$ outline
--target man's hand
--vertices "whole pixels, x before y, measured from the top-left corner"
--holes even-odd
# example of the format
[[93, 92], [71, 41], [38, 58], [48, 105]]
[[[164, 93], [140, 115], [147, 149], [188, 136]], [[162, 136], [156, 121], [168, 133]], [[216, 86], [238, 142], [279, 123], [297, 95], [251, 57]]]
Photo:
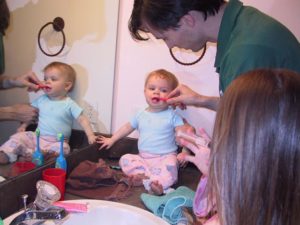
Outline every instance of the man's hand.
[[31, 71], [30, 71], [25, 74], [19, 76], [14, 79], [14, 85], [17, 87], [27, 87], [28, 89], [28, 91], [38, 91], [39, 89], [38, 83], [39, 84], [41, 84], [41, 82], [37, 77], [35, 73]]
[[201, 107], [213, 110], [216, 110], [218, 106], [219, 102], [219, 97], [214, 97], [201, 95], [194, 91], [190, 88], [184, 84], [180, 84], [178, 87], [168, 94], [166, 103], [175, 107], [180, 106], [178, 107], [185, 110], [186, 106], [190, 106]]
[[166, 102], [171, 105], [185, 106], [190, 105], [195, 106], [197, 102], [197, 99], [200, 95], [191, 89], [187, 86], [183, 84], [180, 84], [178, 87], [168, 94], [170, 95], [167, 96], [167, 100]]
[[38, 114], [38, 110], [35, 108], [27, 104], [16, 104], [16, 105], [5, 107], [1, 107], [0, 110], [0, 120], [12, 120], [17, 121], [24, 122], [28, 124], [37, 122]]

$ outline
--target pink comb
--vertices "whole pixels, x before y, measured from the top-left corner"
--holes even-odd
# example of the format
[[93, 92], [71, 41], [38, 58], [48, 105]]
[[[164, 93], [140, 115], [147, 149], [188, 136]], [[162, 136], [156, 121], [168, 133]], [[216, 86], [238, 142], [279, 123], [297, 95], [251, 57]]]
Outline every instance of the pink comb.
[[88, 212], [88, 204], [86, 203], [79, 203], [65, 202], [57, 201], [59, 202], [54, 202], [53, 205], [64, 208], [66, 210], [70, 212]]

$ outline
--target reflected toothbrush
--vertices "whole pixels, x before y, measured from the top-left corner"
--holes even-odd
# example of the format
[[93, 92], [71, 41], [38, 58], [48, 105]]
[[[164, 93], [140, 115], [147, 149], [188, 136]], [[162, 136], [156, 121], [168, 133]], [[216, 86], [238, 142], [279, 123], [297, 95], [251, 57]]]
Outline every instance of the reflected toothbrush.
[[32, 156], [32, 162], [36, 164], [36, 166], [41, 166], [44, 162], [43, 154], [41, 153], [40, 148], [39, 142], [40, 138], [40, 131], [38, 127], [35, 132], [36, 136], [36, 149]]
[[61, 133], [59, 133], [57, 137], [60, 142], [60, 152], [58, 158], [57, 156], [55, 167], [58, 168], [64, 169], [66, 172], [67, 168], [67, 165], [66, 160], [64, 156], [63, 147], [64, 139], [64, 135]]

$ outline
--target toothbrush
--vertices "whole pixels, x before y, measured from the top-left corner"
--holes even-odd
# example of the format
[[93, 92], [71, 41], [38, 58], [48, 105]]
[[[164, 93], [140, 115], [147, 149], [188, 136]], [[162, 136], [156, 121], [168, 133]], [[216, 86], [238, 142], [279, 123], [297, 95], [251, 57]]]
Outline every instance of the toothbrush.
[[66, 172], [67, 168], [67, 165], [66, 160], [64, 156], [63, 147], [64, 139], [64, 135], [61, 133], [59, 133], [57, 137], [60, 142], [60, 153], [56, 160], [56, 162], [55, 167], [58, 168], [64, 169]]
[[165, 101], [165, 103], [168, 99], [169, 98], [158, 97], [154, 97], [153, 100], [160, 101]]
[[36, 164], [36, 166], [41, 166], [44, 162], [43, 154], [41, 153], [40, 148], [39, 141], [40, 135], [40, 131], [38, 127], [35, 132], [36, 134], [36, 151], [33, 153], [32, 158], [32, 162]]
[[38, 88], [41, 89], [52, 89], [48, 86], [43, 84], [38, 84]]
[[166, 101], [169, 99], [167, 98], [166, 98], [160, 97], [159, 100], [167, 102]]
[[195, 136], [191, 134], [188, 134], [184, 132], [180, 131], [178, 131], [176, 135], [177, 137], [186, 139], [187, 140], [191, 142], [193, 142], [198, 145], [205, 147], [208, 147], [209, 142], [203, 138], [201, 137]]

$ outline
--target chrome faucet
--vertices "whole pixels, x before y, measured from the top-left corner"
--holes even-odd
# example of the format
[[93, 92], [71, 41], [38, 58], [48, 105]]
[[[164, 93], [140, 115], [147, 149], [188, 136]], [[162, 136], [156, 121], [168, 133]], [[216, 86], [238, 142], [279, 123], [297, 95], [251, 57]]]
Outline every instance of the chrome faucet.
[[[13, 220], [9, 225], [20, 225], [35, 224], [33, 225], [43, 224], [47, 220], [51, 220], [60, 221], [66, 217], [67, 213], [65, 209], [57, 206], [53, 206], [52, 203], [56, 201], [60, 198], [60, 195], [54, 194], [53, 196], [47, 193], [47, 188], [52, 187], [50, 183], [43, 181], [38, 181], [37, 186], [38, 192], [35, 200], [29, 208], [27, 205], [28, 194], [24, 194], [21, 196], [24, 206], [24, 212], [19, 215], [15, 218]], [[54, 189], [54, 192], [59, 192], [58, 190]]]

